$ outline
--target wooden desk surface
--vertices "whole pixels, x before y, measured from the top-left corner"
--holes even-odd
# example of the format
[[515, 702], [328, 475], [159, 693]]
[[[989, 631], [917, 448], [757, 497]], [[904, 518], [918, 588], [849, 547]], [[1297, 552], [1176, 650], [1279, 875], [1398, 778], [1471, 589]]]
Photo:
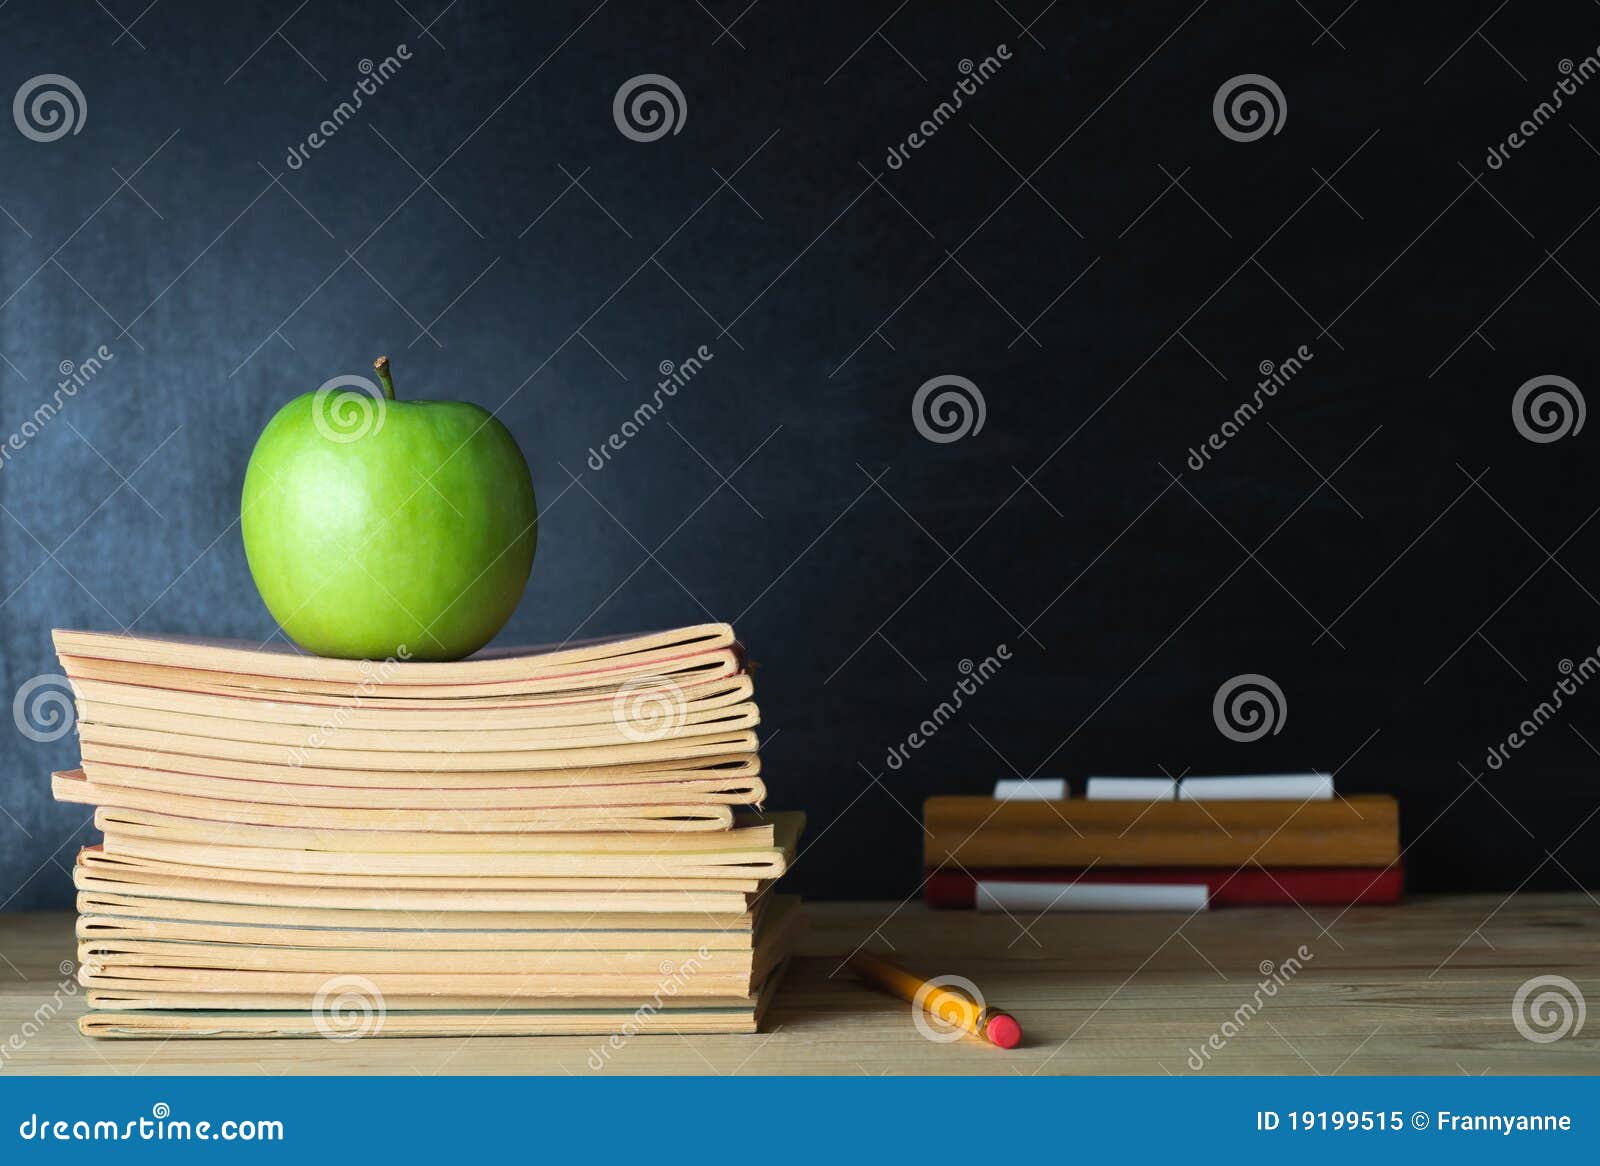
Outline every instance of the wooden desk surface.
[[[1518, 988], [1537, 976], [1563, 976], [1600, 1007], [1600, 905], [1588, 895], [1426, 897], [1393, 909], [1238, 909], [1183, 915], [1053, 915], [1034, 921], [882, 903], [808, 903], [809, 932], [763, 1032], [754, 1036], [635, 1037], [612, 1055], [606, 1073], [641, 1074], [1188, 1074], [1213, 1033], [1223, 1045], [1199, 1071], [1223, 1074], [1528, 1074], [1600, 1072], [1600, 1015], [1558, 1040], [1540, 1044], [1522, 1036], [1512, 1020]], [[526, 1038], [113, 1042], [86, 1040], [75, 1030], [83, 995], [70, 984], [57, 1013], [49, 1007], [62, 985], [61, 963], [75, 955], [70, 914], [0, 916], [0, 1042], [0, 1071], [13, 1074], [373, 1074], [590, 1073], [589, 1054], [602, 1038]], [[964, 974], [1021, 1020], [1028, 1040], [1009, 1053], [969, 1039], [940, 1044], [920, 1036], [907, 1005], [860, 987], [838, 964], [863, 941], [929, 975]], [[1265, 961], [1281, 969], [1303, 944], [1312, 957], [1256, 1004]]]

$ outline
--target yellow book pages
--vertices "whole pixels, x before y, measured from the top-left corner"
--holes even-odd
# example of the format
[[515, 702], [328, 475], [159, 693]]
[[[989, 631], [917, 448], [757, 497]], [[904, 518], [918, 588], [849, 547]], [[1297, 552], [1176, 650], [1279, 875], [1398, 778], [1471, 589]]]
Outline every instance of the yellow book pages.
[[283, 643], [252, 646], [246, 642], [179, 636], [140, 636], [55, 629], [53, 637], [57, 655], [148, 665], [200, 669], [208, 672], [329, 681], [356, 686], [460, 685], [550, 677], [569, 678], [602, 676], [641, 662], [657, 663], [734, 645], [733, 629], [727, 624], [705, 624], [659, 632], [604, 638], [543, 647], [488, 649], [460, 662], [378, 662], [315, 657]]
[[143, 813], [200, 823], [190, 827], [196, 838], [216, 838], [225, 833], [236, 837], [253, 825], [269, 829], [310, 829], [319, 824], [337, 830], [376, 832], [398, 830], [502, 833], [512, 830], [567, 833], [622, 832], [659, 835], [665, 838], [684, 833], [727, 831], [734, 818], [731, 806], [720, 803], [653, 803], [614, 806], [540, 807], [519, 810], [496, 808], [425, 810], [388, 809], [378, 810], [317, 806], [298, 807], [185, 797], [117, 787], [100, 787], [68, 771], [52, 775], [52, 791], [57, 800], [98, 806], [125, 814]]
[[[637, 995], [649, 997], [670, 974], [651, 971], [644, 974], [553, 973], [533, 975], [517, 973], [414, 973], [384, 972], [362, 977], [384, 996], [423, 995], [483, 996], [498, 999], [538, 1000], [544, 998]], [[145, 991], [157, 990], [215, 994], [220, 997], [242, 992], [274, 994], [287, 993], [316, 994], [327, 985], [331, 977], [328, 971], [290, 972], [220, 970], [209, 968], [155, 968], [123, 967], [98, 969], [93, 965], [82, 965], [79, 971], [79, 983], [86, 988]], [[749, 975], [704, 973], [695, 975], [680, 993], [680, 997], [744, 995], [752, 989]]]
[[[166, 775], [151, 770], [110, 770], [97, 766], [94, 772], [68, 771], [52, 776], [58, 800], [154, 811], [213, 821], [365, 829], [496, 829], [518, 829], [544, 822], [566, 825], [588, 818], [604, 821], [616, 818], [668, 819], [659, 807], [697, 808], [716, 829], [727, 826], [727, 815], [705, 807], [749, 805], [765, 800], [765, 785], [757, 778], [645, 783], [584, 788], [476, 790], [377, 790], [354, 787], [249, 783]], [[694, 815], [675, 826], [663, 823], [658, 829], [691, 828]]]
[[[317, 994], [295, 993], [241, 993], [219, 998], [216, 994], [170, 990], [123, 989], [89, 989], [85, 994], [90, 1009], [127, 1012], [145, 1010], [269, 1011], [313, 1013], [317, 1006]], [[485, 1014], [491, 1010], [526, 1011], [528, 1000], [477, 996], [444, 996], [387, 996], [384, 1001], [386, 1012], [426, 1011], [436, 1013], [450, 1009]], [[754, 995], [736, 995], [679, 1000], [663, 994], [661, 1009], [751, 1009], [758, 998]], [[580, 1001], [556, 999], [540, 1001], [539, 1012], [549, 1009], [636, 1009], [648, 1002], [638, 997], [589, 997]]]
[[86, 995], [92, 1010], [79, 1020], [80, 1031], [91, 1037], [124, 1039], [292, 1037], [361, 1037], [607, 1035], [614, 1033], [691, 1034], [757, 1032], [784, 976], [785, 966], [780, 962], [754, 992], [734, 996], [681, 998], [662, 989], [634, 996], [526, 999], [515, 998], [385, 995], [382, 1005], [361, 995], [366, 985], [345, 985], [350, 995], [331, 1013], [326, 999], [304, 994], [239, 994], [219, 1000], [201, 994], [135, 990], [90, 989]]
[[74, 885], [82, 894], [136, 899], [183, 918], [205, 918], [217, 904], [275, 911], [343, 910], [397, 914], [437, 927], [441, 916], [457, 915], [474, 920], [487, 913], [562, 915], [598, 918], [611, 915], [657, 914], [670, 918], [703, 913], [715, 916], [747, 912], [758, 897], [755, 888], [724, 888], [725, 880], [716, 880], [719, 889], [659, 885], [661, 880], [517, 880], [525, 885], [515, 889], [471, 883], [463, 887], [437, 888], [283, 884], [153, 875], [147, 871], [104, 873], [93, 864], [81, 864], [74, 870]]
[[108, 746], [254, 763], [290, 769], [309, 761], [319, 768], [391, 771], [488, 773], [529, 770], [570, 770], [574, 768], [675, 761], [757, 751], [757, 735], [747, 729], [724, 730], [645, 741], [568, 747], [550, 743], [534, 748], [481, 752], [458, 751], [447, 743], [438, 743], [426, 749], [345, 749], [320, 746], [305, 748], [298, 744], [274, 744], [251, 740], [159, 731], [128, 726], [79, 723], [79, 738], [87, 746]]
[[376, 995], [482, 997], [510, 1000], [567, 996], [581, 998], [660, 993], [670, 982], [674, 998], [748, 995], [786, 960], [796, 939], [801, 915], [797, 899], [781, 897], [764, 916], [757, 931], [755, 952], [672, 951], [560, 952], [330, 952], [305, 949], [148, 942], [90, 941], [80, 945], [78, 979], [85, 988], [120, 993], [175, 992], [221, 998], [239, 993], [273, 995], [325, 992], [330, 978], [359, 977]]
[[508, 822], [497, 832], [448, 828], [428, 831], [389, 829], [357, 829], [330, 827], [298, 827], [209, 821], [121, 807], [105, 807], [95, 811], [95, 826], [109, 835], [194, 844], [362, 853], [433, 854], [557, 853], [625, 855], [747, 853], [770, 851], [775, 845], [774, 823], [746, 817], [736, 827], [729, 812], [728, 828], [709, 832], [658, 835], [614, 831], [545, 833], [511, 829]]
[[[75, 905], [83, 917], [108, 926], [134, 929], [162, 924], [203, 929], [199, 934], [215, 939], [222, 929], [242, 925], [260, 931], [301, 930], [356, 935], [376, 931], [423, 931], [436, 936], [455, 931], [538, 931], [580, 936], [591, 933], [710, 930], [719, 935], [750, 935], [756, 917], [768, 896], [762, 896], [752, 907], [726, 912], [685, 911], [680, 913], [662, 911], [610, 912], [543, 910], [414, 910], [312, 906], [305, 903], [261, 904], [195, 900], [101, 890], [81, 890]], [[79, 934], [83, 935], [84, 919], [79, 921]]]
[[433, 953], [442, 952], [601, 952], [658, 950], [752, 951], [754, 934], [748, 927], [714, 928], [704, 923], [699, 928], [598, 930], [590, 918], [587, 928], [509, 927], [489, 929], [427, 928], [414, 921], [407, 926], [376, 928], [305, 925], [300, 915], [276, 912], [277, 922], [269, 925], [189, 922], [165, 919], [142, 919], [103, 915], [82, 915], [75, 928], [81, 942], [94, 945], [127, 943], [136, 941], [336, 951], [342, 955], [360, 951]]
[[107, 784], [137, 785], [136, 774], [156, 774], [177, 783], [193, 780], [192, 788], [181, 784], [157, 786], [178, 792], [205, 793], [205, 779], [397, 791], [419, 795], [483, 789], [522, 789], [589, 790], [604, 786], [702, 779], [752, 777], [760, 773], [759, 755], [748, 751], [714, 753], [701, 757], [536, 770], [505, 768], [462, 772], [375, 767], [355, 769], [323, 766], [244, 761], [80, 741], [83, 770], [92, 781], [102, 772], [114, 772], [119, 778]]
[[[710, 700], [692, 706], [673, 702], [671, 715], [659, 726], [642, 730], [624, 715], [613, 715], [608, 705], [583, 723], [509, 723], [517, 719], [500, 714], [490, 726], [481, 725], [487, 714], [444, 712], [429, 714], [407, 712], [385, 714], [389, 727], [356, 727], [360, 706], [329, 712], [309, 723], [204, 715], [105, 702], [79, 695], [76, 702], [80, 733], [93, 728], [139, 730], [174, 743], [203, 739], [279, 747], [285, 764], [302, 764], [325, 753], [370, 752], [378, 755], [510, 753], [527, 751], [587, 749], [650, 743], [668, 750], [673, 742], [751, 729], [759, 724], [759, 710], [753, 701], [730, 702]], [[369, 725], [377, 715], [369, 711], [359, 720]]]
[[778, 813], [767, 817], [746, 813], [731, 820], [729, 829], [694, 833], [637, 833], [606, 830], [595, 832], [532, 833], [521, 830], [353, 830], [336, 827], [290, 827], [209, 821], [114, 806], [94, 810], [94, 825], [105, 832], [133, 838], [219, 846], [268, 846], [272, 848], [368, 854], [463, 854], [504, 853], [623, 854], [680, 854], [765, 853], [778, 845]]
[[[356, 959], [360, 953], [606, 953], [647, 951], [744, 953], [789, 937], [800, 916], [797, 896], [767, 895], [749, 911], [733, 917], [705, 914], [674, 917], [670, 928], [649, 916], [599, 915], [567, 920], [567, 927], [551, 923], [561, 916], [524, 913], [509, 916], [515, 926], [468, 926], [448, 915], [425, 917], [395, 913], [398, 926], [358, 926], [346, 918], [339, 927], [309, 921], [307, 911], [276, 910], [269, 913], [270, 923], [199, 923], [167, 918], [137, 918], [109, 915], [84, 915], [76, 923], [81, 950], [136, 952], [185, 956], [192, 952], [258, 948], [344, 954]], [[373, 915], [377, 912], [347, 912], [343, 915]]]
[[541, 727], [609, 725], [627, 717], [629, 703], [648, 705], [661, 701], [689, 713], [738, 705], [753, 698], [753, 683], [747, 674], [679, 683], [660, 676], [623, 689], [526, 697], [458, 698], [373, 697], [343, 700], [320, 694], [208, 693], [167, 686], [145, 685], [76, 678], [70, 682], [84, 719], [110, 719], [93, 716], [93, 710], [125, 707], [173, 716], [239, 720], [319, 729], [333, 719], [339, 727], [352, 729], [468, 731], [529, 729]]
[[317, 1038], [346, 1032], [353, 1037], [464, 1037], [603, 1036], [626, 1030], [642, 1034], [685, 1035], [746, 1034], [760, 1031], [756, 1013], [744, 1009], [653, 1008], [636, 1017], [650, 997], [640, 997], [635, 1007], [601, 1011], [581, 1006], [569, 1009], [509, 1010], [480, 1005], [479, 1010], [408, 1012], [386, 1010], [382, 1020], [370, 1020], [371, 1031], [362, 1031], [362, 1020], [347, 1021], [347, 1030], [331, 1025], [327, 1017], [311, 1013], [185, 1012], [89, 1012], [79, 1019], [81, 1034], [100, 1039], [180, 1039]]
[[102, 808], [95, 819], [105, 836], [100, 857], [265, 873], [393, 878], [466, 876], [484, 878], [550, 877], [633, 877], [667, 879], [772, 879], [782, 875], [803, 827], [803, 814], [749, 815], [738, 829], [683, 837], [652, 836], [634, 842], [625, 835], [540, 835], [438, 834], [394, 841], [383, 831], [322, 831], [240, 825], [211, 830], [190, 820], [149, 813]]
[[569, 852], [505, 852], [403, 853], [368, 851], [328, 851], [155, 840], [106, 826], [103, 852], [109, 856], [145, 859], [244, 872], [391, 878], [442, 877], [506, 878], [551, 876], [731, 879], [776, 878], [784, 872], [784, 853], [772, 847], [723, 852], [629, 854]]
[[666, 657], [639, 657], [631, 662], [587, 673], [572, 672], [472, 683], [424, 683], [386, 684], [388, 664], [370, 663], [366, 679], [356, 683], [263, 675], [96, 659], [64, 653], [59, 655], [63, 671], [72, 682], [87, 680], [175, 689], [220, 696], [254, 696], [294, 700], [324, 700], [339, 704], [392, 702], [398, 707], [425, 707], [443, 699], [476, 707], [497, 707], [500, 701], [557, 700], [604, 695], [662, 678], [685, 687], [741, 674], [744, 665], [737, 650], [729, 647]]
[[753, 950], [556, 950], [385, 950], [276, 947], [260, 945], [184, 943], [96, 938], [78, 944], [78, 961], [101, 975], [170, 974], [176, 976], [199, 972], [273, 972], [371, 976], [392, 975], [510, 976], [585, 975], [664, 976], [691, 975], [748, 976], [755, 960]]
[[[498, 892], [548, 891], [609, 893], [621, 891], [671, 892], [678, 891], [720, 891], [753, 893], [763, 886], [759, 878], [627, 876], [442, 875], [436, 874], [311, 873], [296, 871], [262, 871], [195, 865], [145, 857], [109, 854], [98, 848], [81, 850], [73, 877], [79, 889], [117, 889], [121, 886], [160, 886], [169, 881], [267, 885], [284, 895], [297, 888], [312, 894], [330, 895], [338, 891], [374, 892], [378, 891], [443, 892], [447, 901], [452, 893], [461, 892], [462, 910], [472, 909], [470, 896]], [[95, 887], [84, 886], [83, 878], [99, 879]], [[253, 902], [258, 899], [223, 900]]]

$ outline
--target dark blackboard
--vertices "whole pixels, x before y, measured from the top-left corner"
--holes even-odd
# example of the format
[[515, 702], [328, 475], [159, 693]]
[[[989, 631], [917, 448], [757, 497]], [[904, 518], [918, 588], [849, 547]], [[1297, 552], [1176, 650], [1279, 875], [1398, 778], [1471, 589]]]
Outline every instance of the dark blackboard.
[[[9, 442], [0, 475], [0, 686], [10, 699], [53, 671], [51, 625], [267, 638], [275, 631], [250, 583], [235, 523], [243, 467], [259, 428], [284, 400], [388, 352], [410, 394], [466, 398], [499, 410], [530, 459], [545, 516], [531, 587], [504, 640], [544, 641], [717, 618], [734, 620], [757, 663], [772, 804], [806, 809], [813, 825], [794, 882], [811, 896], [905, 897], [919, 885], [921, 798], [1019, 774], [1192, 773], [1334, 768], [1344, 789], [1400, 796], [1413, 887], [1564, 889], [1600, 881], [1599, 686], [1579, 683], [1600, 640], [1593, 422], [1557, 438], [1513, 417], [1519, 389], [1539, 376], [1571, 405], [1598, 391], [1592, 342], [1600, 323], [1599, 15], [1578, 0], [1513, 11], [1481, 2], [1415, 11], [1376, 5], [758, 4], [478, 3], [54, 5], [16, 0], [0, 12], [0, 97], [70, 78], [68, 119], [0, 123], [0, 426]], [[74, 762], [74, 743], [16, 733], [0, 764], [0, 897], [8, 908], [64, 905], [86, 812], [50, 801], [47, 772]], [[1282, 692], [1277, 732], [1224, 734], [1212, 714], [1219, 688], [1256, 673]], [[924, 438], [912, 415], [919, 387], [939, 378], [982, 414], [957, 441]], [[670, 78], [670, 133], [615, 118], [618, 91], [647, 73]], [[894, 768], [888, 757], [1001, 644], [1010, 658]], [[608, 458], [597, 451], [703, 345], [702, 367]], [[1228, 120], [1230, 85], [1267, 101]], [[1560, 709], [1538, 712], [1572, 666]]]

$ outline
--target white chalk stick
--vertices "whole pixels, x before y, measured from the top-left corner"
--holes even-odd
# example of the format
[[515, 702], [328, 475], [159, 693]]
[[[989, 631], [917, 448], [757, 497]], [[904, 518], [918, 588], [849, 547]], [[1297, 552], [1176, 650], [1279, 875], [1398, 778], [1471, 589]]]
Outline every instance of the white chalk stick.
[[993, 796], [999, 800], [1065, 800], [1068, 795], [1064, 778], [1036, 778], [1032, 779], [1005, 779], [996, 781]]
[[1324, 773], [1303, 773], [1299, 774], [1272, 774], [1235, 776], [1187, 777], [1178, 782], [1178, 800], [1245, 800], [1249, 799], [1305, 801], [1314, 800], [1331, 800], [1335, 795], [1332, 775]]
[[1087, 797], [1092, 800], [1118, 800], [1147, 802], [1172, 800], [1176, 797], [1177, 783], [1174, 779], [1164, 778], [1090, 776], [1088, 780]]
[[1208, 907], [1208, 890], [1205, 884], [1171, 884], [1055, 883], [1004, 881], [978, 881], [975, 890], [975, 906], [980, 911], [1040, 912], [1051, 911], [1196, 911]]

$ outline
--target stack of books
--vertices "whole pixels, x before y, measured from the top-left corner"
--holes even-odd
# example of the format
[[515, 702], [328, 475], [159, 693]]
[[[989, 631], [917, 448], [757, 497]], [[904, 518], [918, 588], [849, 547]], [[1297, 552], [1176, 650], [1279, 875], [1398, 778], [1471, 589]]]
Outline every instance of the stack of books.
[[1169, 779], [1091, 778], [1086, 797], [1066, 797], [1064, 783], [1023, 788], [1012, 782], [996, 797], [933, 797], [925, 802], [926, 901], [933, 906], [1012, 911], [1081, 910], [1197, 910], [1213, 907], [1283, 904], [1347, 906], [1398, 902], [1403, 884], [1397, 802], [1387, 795], [1338, 797], [1327, 774], [1269, 777]]
[[82, 768], [52, 776], [57, 799], [94, 805], [103, 840], [77, 859], [79, 974], [90, 1008], [80, 1027], [93, 1036], [499, 1035], [754, 1031], [781, 975], [797, 930], [798, 901], [765, 892], [793, 857], [802, 817], [752, 812], [763, 800], [752, 684], [730, 626], [709, 625], [524, 652], [486, 652], [464, 662], [348, 661], [199, 640], [56, 631], [55, 646], [76, 697]]

